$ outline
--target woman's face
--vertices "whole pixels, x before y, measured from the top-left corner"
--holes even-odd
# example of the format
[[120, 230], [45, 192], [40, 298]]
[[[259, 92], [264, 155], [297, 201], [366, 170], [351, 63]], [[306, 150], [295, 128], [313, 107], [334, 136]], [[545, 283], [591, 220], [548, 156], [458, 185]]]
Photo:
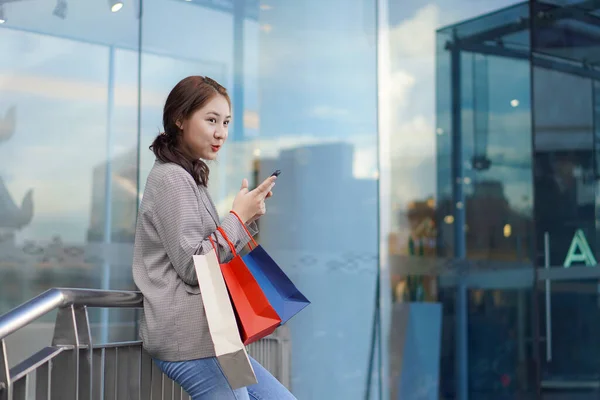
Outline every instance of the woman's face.
[[219, 151], [228, 137], [228, 128], [231, 118], [231, 112], [229, 104], [226, 98], [218, 94], [213, 97], [203, 108], [199, 109], [192, 114], [190, 118], [178, 124], [179, 128], [183, 130], [182, 137], [182, 143], [190, 154], [194, 159], [215, 160]]

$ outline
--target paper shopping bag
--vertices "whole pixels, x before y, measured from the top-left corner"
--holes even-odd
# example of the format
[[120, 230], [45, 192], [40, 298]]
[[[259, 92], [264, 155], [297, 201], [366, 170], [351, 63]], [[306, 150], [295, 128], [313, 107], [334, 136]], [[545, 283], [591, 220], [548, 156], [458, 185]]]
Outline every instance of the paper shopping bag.
[[273, 333], [280, 324], [281, 320], [271, 305], [254, 277], [247, 267], [242, 259], [237, 253], [234, 246], [229, 239], [221, 227], [217, 228], [228, 244], [234, 256], [232, 260], [227, 263], [221, 263], [221, 270], [231, 297], [234, 308], [237, 314], [242, 340], [245, 346], [259, 340]]
[[216, 357], [231, 387], [235, 389], [258, 383], [248, 355], [240, 337], [235, 314], [231, 302], [215, 251], [211, 251], [204, 255], [194, 255], [193, 258], [210, 333], [214, 346]]
[[[283, 325], [311, 303], [299, 290], [274, 260], [269, 255], [262, 246], [258, 245], [243, 223], [242, 225], [251, 239], [251, 251], [243, 257], [243, 261], [251, 272], [258, 283], [274, 309], [281, 319]], [[238, 218], [237, 214], [233, 213]]]

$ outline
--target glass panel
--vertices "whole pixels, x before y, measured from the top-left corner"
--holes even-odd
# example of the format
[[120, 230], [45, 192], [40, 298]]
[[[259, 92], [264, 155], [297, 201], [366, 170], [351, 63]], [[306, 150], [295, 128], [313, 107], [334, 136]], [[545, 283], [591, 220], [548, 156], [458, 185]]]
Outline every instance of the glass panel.
[[[147, 148], [161, 128], [163, 103], [170, 89], [186, 75], [208, 75], [228, 88], [233, 104], [233, 119], [227, 144], [219, 153], [219, 161], [212, 163], [209, 187], [221, 216], [228, 212], [243, 178], [248, 178], [252, 187], [280, 168], [282, 172], [267, 207], [267, 215], [259, 221], [261, 243], [311, 301], [312, 305], [290, 321], [292, 390], [298, 398], [362, 398], [367, 382], [378, 263], [377, 222], [377, 128], [376, 33], [374, 4], [362, 0], [308, 1], [297, 2], [279, 1], [258, 2], [237, 0], [229, 2], [146, 0], [144, 10], [142, 51], [141, 170], [142, 187], [155, 158]], [[379, 364], [373, 364], [375, 394]]]
[[[129, 2], [117, 13], [112, 13], [107, 2], [73, 2], [46, 0], [0, 3], [4, 21], [0, 28], [0, 130], [0, 314], [54, 286], [133, 289], [129, 271], [132, 257], [132, 246], [137, 204], [137, 164], [135, 156], [137, 147], [137, 8]], [[18, 359], [31, 354], [30, 350], [49, 344], [54, 314], [46, 317], [9, 341], [9, 347], [29, 352], [11, 351], [11, 358]], [[126, 318], [131, 329], [123, 331], [116, 328], [108, 314], [95, 310], [90, 314], [96, 340], [134, 338], [133, 313], [114, 317]]]
[[463, 184], [466, 218], [466, 244], [467, 256], [471, 259], [492, 259], [508, 261], [522, 261], [530, 259], [532, 252], [531, 246], [532, 230], [532, 201], [531, 122], [530, 116], [529, 63], [523, 60], [487, 55], [464, 53], [461, 59], [463, 83], [462, 111], [462, 142], [465, 165]]
[[[143, 193], [147, 176], [155, 160], [154, 155], [148, 148], [158, 133], [162, 131], [162, 114], [164, 103], [170, 91], [179, 80], [190, 75], [207, 75], [230, 88], [232, 81], [232, 48], [233, 18], [231, 13], [199, 3], [175, 1], [145, 0], [142, 26], [143, 44], [141, 59], [142, 64], [141, 75], [141, 112], [140, 173], [140, 193]], [[210, 178], [214, 182], [219, 181], [219, 168], [215, 168]], [[227, 165], [229, 160], [224, 157], [218, 163]], [[157, 29], [157, 26], [169, 26], [169, 29]], [[198, 40], [213, 35], [212, 40]], [[239, 187], [237, 180], [234, 187]], [[220, 187], [220, 183], [212, 187]]]
[[587, 65], [585, 69], [600, 62], [600, 50], [597, 45], [600, 34], [600, 19], [599, 15], [600, 9], [597, 3], [586, 1], [534, 1], [535, 13], [537, 17], [535, 21], [536, 27], [534, 34], [535, 52], [555, 57], [557, 62], [562, 63], [566, 60]]
[[[595, 345], [600, 327], [598, 308], [598, 287], [596, 254], [599, 242], [598, 217], [598, 175], [596, 111], [596, 86], [600, 78], [594, 65], [600, 60], [598, 42], [600, 23], [593, 2], [558, 1], [546, 2], [535, 1], [533, 73], [535, 192], [535, 209], [537, 253], [537, 266], [547, 264], [551, 273], [560, 273], [562, 280], [540, 281], [538, 287], [541, 383], [542, 399], [596, 399], [600, 391], [600, 365], [597, 361], [599, 348]], [[579, 279], [575, 276], [582, 273], [590, 276], [586, 279]]]
[[527, 288], [519, 288], [473, 289], [469, 291], [469, 385], [472, 398], [481, 399], [510, 399], [534, 398], [536, 387], [535, 380], [533, 350], [532, 306], [531, 285]]
[[[441, 28], [438, 32], [449, 35], [455, 35], [460, 39], [466, 43], [464, 44], [476, 45], [500, 40], [509, 47], [529, 47], [528, 22], [526, 19], [529, 13], [528, 3], [523, 2], [502, 9], [500, 4], [497, 9], [480, 12], [476, 17], [469, 20], [463, 19], [460, 24], [455, 24]], [[505, 1], [504, 4], [509, 3]]]
[[[478, 260], [478, 264], [458, 263], [456, 267], [461, 273], [455, 279], [455, 284], [446, 286], [441, 297], [444, 308], [454, 309], [454, 313], [444, 312], [445, 325], [453, 328], [445, 330], [443, 345], [456, 347], [441, 353], [454, 358], [454, 364], [442, 358], [442, 392], [448, 395], [460, 396], [460, 386], [455, 386], [451, 378], [460, 385], [461, 375], [455, 371], [463, 364], [468, 372], [466, 390], [472, 398], [534, 398], [536, 389], [534, 363], [532, 317], [529, 310], [532, 275], [532, 185], [530, 94], [530, 70], [527, 58], [528, 41], [521, 41], [519, 52], [507, 52], [502, 36], [504, 27], [512, 29], [511, 15], [516, 11], [527, 12], [526, 8], [513, 6], [478, 18], [480, 25], [493, 28], [480, 33], [478, 46], [463, 46], [463, 41], [456, 43], [447, 33], [450, 29], [438, 31], [437, 85], [438, 107], [437, 111], [438, 175], [442, 180], [438, 180], [438, 250], [440, 255], [468, 258], [470, 262]], [[461, 351], [462, 336], [468, 338], [466, 354]], [[465, 303], [461, 297], [462, 287], [477, 289], [467, 289]], [[517, 31], [527, 38], [526, 24]], [[472, 21], [455, 24], [457, 31]]]
[[[377, 125], [376, 32], [374, 3], [357, 0], [309, 0], [300, 2], [274, 1], [270, 9], [261, 11], [257, 62], [247, 64], [257, 75], [258, 81], [246, 89], [246, 96], [260, 96], [260, 101], [245, 101], [245, 116], [256, 103], [260, 124], [259, 136], [245, 146], [256, 154], [260, 149], [260, 157], [256, 161], [258, 182], [277, 169], [282, 169], [268, 213], [260, 223], [262, 242], [313, 302], [312, 306], [291, 322], [292, 340], [292, 386], [296, 398], [363, 398], [369, 370], [374, 374], [374, 386], [380, 372], [375, 363], [370, 370], [371, 335], [375, 298], [375, 286], [378, 263]], [[237, 166], [228, 178], [236, 191], [242, 169]], [[252, 136], [253, 131], [244, 125], [244, 137]], [[290, 43], [294, 43], [294, 50], [290, 51]]]
[[[388, 245], [392, 305], [390, 309], [390, 386], [400, 391], [405, 379], [429, 383], [430, 398], [534, 398], [536, 387], [532, 340], [531, 290], [533, 283], [533, 194], [531, 147], [531, 124], [528, 3], [512, 1], [479, 2], [455, 0], [423, 3], [388, 1], [390, 26], [389, 65], [383, 64], [382, 107], [382, 135], [389, 134], [390, 182], [389, 216], [382, 209], [382, 219], [390, 225]], [[439, 337], [420, 345], [433, 349], [440, 342], [435, 374], [424, 368], [397, 375], [394, 365], [409, 362], [396, 343], [414, 332], [398, 323], [398, 312], [408, 304], [416, 310], [424, 304], [440, 306], [441, 331]], [[497, 299], [472, 308], [475, 291], [483, 291], [482, 297]], [[507, 354], [496, 352], [498, 346], [513, 346]], [[416, 389], [399, 398], [422, 395]], [[389, 151], [385, 147], [381, 149], [384, 164]], [[427, 323], [434, 327], [437, 317], [430, 316]], [[427, 363], [432, 351], [418, 361]]]
[[[438, 35], [438, 124], [437, 131], [438, 153], [438, 223], [440, 227], [440, 254], [457, 255], [456, 243], [457, 217], [463, 218], [466, 233], [464, 245], [467, 257], [473, 259], [520, 261], [532, 259], [532, 181], [529, 64], [526, 59], [505, 56], [496, 46], [487, 46], [484, 53], [465, 52], [453, 46], [446, 33], [442, 30]], [[496, 13], [488, 18], [509, 18], [501, 13]], [[461, 156], [453, 161], [452, 154], [458, 151]], [[453, 93], [460, 97], [454, 104]], [[460, 132], [460, 140], [451, 138]]]
[[[597, 168], [595, 122], [595, 96], [594, 91], [596, 78], [591, 71], [582, 65], [569, 64], [571, 69], [565, 69], [564, 59], [555, 58], [554, 64], [536, 66], [533, 71], [534, 91], [535, 164], [535, 185], [536, 195], [535, 216], [537, 227], [537, 245], [539, 249], [544, 249], [544, 234], [549, 233], [549, 263], [553, 266], [595, 265], [595, 255], [598, 249], [597, 202]], [[545, 261], [541, 250], [538, 254], [538, 265], [544, 265]], [[565, 34], [558, 29], [554, 34], [560, 37]], [[581, 257], [586, 253], [586, 261]]]
[[[540, 352], [542, 361], [541, 375], [542, 399], [596, 399], [600, 393], [600, 346], [597, 339], [600, 334], [600, 280], [595, 279], [550, 281], [549, 304], [547, 300], [545, 283], [541, 281], [538, 287], [538, 303], [548, 311], [540, 313]], [[547, 326], [547, 316], [551, 317]]]

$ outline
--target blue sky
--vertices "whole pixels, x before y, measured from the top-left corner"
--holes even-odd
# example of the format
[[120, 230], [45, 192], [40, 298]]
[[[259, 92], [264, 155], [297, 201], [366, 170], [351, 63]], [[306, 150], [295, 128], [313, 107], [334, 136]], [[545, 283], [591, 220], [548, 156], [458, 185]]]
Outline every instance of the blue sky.
[[[436, 193], [435, 145], [436, 139], [435, 32], [439, 27], [513, 4], [508, 1], [465, 0], [424, 2], [417, 0], [389, 1], [390, 27], [381, 27], [389, 36], [389, 64], [383, 76], [385, 100], [378, 115], [375, 11], [372, 0], [264, 0], [259, 20], [245, 22], [245, 101], [250, 142], [229, 144], [214, 169], [213, 187], [218, 205], [227, 207], [258, 150], [263, 156], [276, 157], [281, 149], [340, 140], [354, 145], [353, 176], [373, 181], [377, 175], [377, 142], [378, 116], [385, 115], [380, 127], [391, 134], [389, 146], [382, 150], [393, 172], [389, 197], [402, 208], [409, 202]], [[18, 239], [48, 240], [56, 233], [67, 243], [83, 244], [90, 221], [93, 169], [107, 160], [107, 135], [111, 135], [111, 155], [127, 154], [137, 146], [138, 23], [133, 2], [126, 2], [122, 11], [112, 15], [105, 0], [71, 1], [65, 21], [52, 16], [55, 0], [33, 0], [5, 4], [7, 23], [0, 28], [0, 116], [13, 104], [18, 108], [15, 134], [9, 141], [0, 143], [0, 170], [17, 204], [29, 188], [34, 188], [35, 217], [30, 227], [19, 233]], [[208, 74], [233, 89], [233, 16], [179, 0], [147, 0], [145, 8], [143, 35], [142, 93], [142, 181], [153, 160], [147, 146], [160, 129], [162, 105], [171, 86], [188, 74]], [[302, 385], [307, 396], [327, 386], [332, 390], [330, 377], [322, 372], [336, 370], [335, 382], [347, 382], [347, 399], [359, 392], [366, 363], [371, 306], [373, 277], [344, 272], [331, 274], [332, 281], [321, 280], [328, 265], [346, 258], [336, 247], [326, 254], [316, 253], [320, 263], [314, 275], [304, 275], [320, 294], [317, 320], [309, 316], [299, 320], [309, 328], [311, 323], [325, 321], [315, 332], [321, 335], [322, 351], [302, 352], [294, 358], [306, 363], [294, 378], [322, 382], [322, 386]], [[518, 138], [528, 113], [507, 106], [514, 95], [502, 91], [520, 85], [520, 78], [506, 75], [500, 62], [493, 71], [496, 77], [511, 79], [511, 84], [493, 86], [495, 98], [493, 121], [501, 132], [515, 132]], [[377, 205], [376, 185], [372, 181], [363, 192], [356, 193], [336, 210], [355, 204]], [[107, 107], [110, 45], [118, 47], [114, 61], [114, 108]], [[367, 258], [364, 268], [374, 275], [378, 244], [358, 248]], [[326, 169], [338, 160], [325, 158], [310, 170]], [[341, 327], [327, 316], [335, 313], [352, 325]], [[343, 336], [351, 331], [355, 345], [349, 351]], [[284, 256], [293, 263], [312, 250]], [[371, 221], [353, 226], [357, 233], [375, 224]], [[525, 189], [513, 185], [506, 190], [517, 195]], [[300, 231], [298, 241], [319, 231]], [[321, 193], [305, 193], [301, 187], [297, 193], [314, 197]], [[322, 215], [325, 224], [331, 215]], [[302, 167], [301, 153], [296, 163]]]
[[[55, 3], [49, 0], [7, 4], [8, 23], [0, 29], [0, 48], [5, 56], [0, 62], [0, 90], [7, 94], [0, 99], [2, 110], [16, 103], [18, 119], [16, 136], [0, 146], [0, 168], [17, 202], [30, 187], [38, 187], [35, 224], [45, 214], [53, 222], [57, 215], [71, 219], [77, 211], [80, 222], [77, 231], [70, 226], [59, 230], [73, 240], [81, 240], [89, 222], [91, 169], [106, 160], [108, 59], [111, 44], [119, 47], [115, 54], [115, 98], [112, 126], [112, 154], [124, 154], [136, 146], [137, 102], [137, 53], [138, 35], [134, 4], [128, 1], [120, 12], [113, 15], [103, 2], [70, 3], [66, 20], [50, 16]], [[377, 93], [374, 12], [367, 1], [341, 2], [337, 1], [285, 2], [272, 1], [261, 11], [259, 21], [245, 21], [245, 111], [260, 116], [259, 128], [246, 127], [246, 135], [255, 138], [245, 151], [276, 155], [279, 148], [322, 141], [341, 140], [356, 144], [355, 173], [359, 176], [373, 176], [376, 172]], [[389, 99], [392, 166], [403, 176], [390, 191], [393, 205], [435, 194], [435, 61], [435, 32], [438, 28], [514, 4], [514, 1], [440, 1], [424, 3], [414, 0], [389, 3], [390, 72], [391, 95]], [[182, 1], [146, 1], [143, 33], [142, 100], [142, 175], [149, 169], [153, 156], [145, 149], [160, 128], [162, 104], [169, 90], [180, 78], [195, 73], [211, 75], [232, 89], [233, 79], [233, 16]], [[504, 82], [493, 87], [496, 125], [519, 138], [524, 136], [513, 128], [524, 124], [527, 85], [500, 61], [490, 67], [496, 81]], [[507, 190], [516, 198], [523, 195], [517, 184]], [[74, 186], [78, 188], [67, 203], [60, 199]], [[50, 233], [40, 227], [29, 232], [42, 238]], [[510, 99], [522, 98], [518, 110], [510, 108]], [[57, 183], [56, 178], [66, 173], [71, 183]], [[51, 160], [41, 172], [37, 165], [40, 159]], [[219, 192], [226, 198], [230, 191], [227, 187]]]
[[[111, 155], [126, 153], [136, 146], [137, 102], [137, 21], [134, 4], [128, 1], [119, 13], [112, 14], [104, 2], [69, 2], [66, 20], [51, 16], [55, 2], [48, 0], [33, 0], [26, 3], [17, 2], [6, 5], [7, 23], [0, 28], [0, 49], [6, 56], [0, 62], [0, 111], [17, 105], [17, 125], [14, 137], [0, 146], [0, 169], [17, 203], [29, 188], [35, 188], [36, 216], [32, 225], [19, 236], [43, 239], [57, 232], [67, 241], [81, 241], [89, 224], [92, 169], [107, 159], [106, 136], [112, 134]], [[357, 145], [355, 169], [358, 176], [373, 176], [376, 170], [376, 107], [374, 11], [363, 2], [340, 3], [312, 1], [308, 4], [300, 2], [273, 2], [261, 12], [260, 21], [247, 20], [244, 27], [245, 51], [245, 111], [260, 115], [260, 129], [247, 127], [246, 134], [256, 138], [256, 144], [264, 153], [277, 155], [278, 148], [334, 140], [347, 141]], [[153, 158], [146, 148], [160, 129], [162, 105], [170, 88], [181, 78], [190, 74], [211, 75], [231, 89], [233, 82], [233, 17], [228, 13], [212, 10], [182, 1], [146, 1], [143, 28], [144, 57], [142, 71], [142, 173], [150, 167]], [[116, 46], [114, 71], [115, 93], [111, 126], [107, 125], [110, 44]], [[79, 220], [73, 224], [61, 224], [66, 219]]]
[[[448, 88], [440, 90], [436, 87], [436, 79], [445, 79], [445, 74], [449, 77], [448, 65], [444, 55], [436, 55], [436, 31], [440, 28], [486, 14], [518, 3], [510, 0], [478, 1], [445, 1], [425, 2], [409, 0], [405, 2], [389, 2], [389, 13], [388, 84], [391, 88], [387, 94], [387, 120], [391, 177], [390, 196], [392, 210], [404, 211], [409, 202], [435, 196], [437, 179], [436, 148], [437, 134], [448, 134], [436, 125], [436, 119], [449, 118], [444, 114], [436, 115], [436, 102], [448, 105], [449, 95]], [[505, 154], [528, 161], [531, 144], [529, 104], [529, 69], [526, 63], [490, 57], [488, 65], [490, 109], [490, 131], [489, 148], [490, 154]], [[473, 182], [477, 179], [499, 179], [505, 183], [505, 190], [511, 204], [517, 208], [527, 208], [530, 204], [524, 204], [523, 197], [528, 195], [531, 200], [531, 172], [525, 169], [503, 168], [497, 167], [478, 175], [473, 172], [466, 172]], [[469, 68], [473, 58], [466, 55], [463, 59], [463, 96], [466, 100], [463, 113], [463, 127], [466, 135], [473, 120], [472, 105], [468, 101], [472, 88]], [[391, 229], [396, 231], [408, 221], [394, 220]], [[466, 144], [465, 158], [470, 160], [472, 145], [467, 139]], [[515, 99], [519, 100], [519, 107], [512, 107], [510, 102]], [[436, 72], [436, 62], [447, 65]], [[407, 235], [410, 229], [403, 227], [402, 234]]]

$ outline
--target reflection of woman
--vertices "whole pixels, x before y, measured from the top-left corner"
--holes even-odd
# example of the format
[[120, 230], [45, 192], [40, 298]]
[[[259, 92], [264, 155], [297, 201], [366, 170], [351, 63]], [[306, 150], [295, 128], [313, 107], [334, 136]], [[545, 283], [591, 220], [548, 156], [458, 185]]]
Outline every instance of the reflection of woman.
[[[217, 362], [203, 307], [192, 258], [193, 254], [204, 254], [212, 249], [210, 236], [214, 234], [222, 262], [232, 257], [224, 238], [216, 232], [219, 221], [216, 209], [207, 189], [209, 170], [204, 160], [214, 160], [227, 138], [230, 119], [230, 100], [225, 89], [215, 81], [205, 77], [193, 76], [184, 79], [175, 86], [167, 98], [163, 115], [164, 132], [157, 137], [151, 147], [157, 159], [148, 177], [138, 217], [134, 250], [133, 279], [145, 297], [140, 332], [144, 347], [164, 373], [183, 387], [193, 400], [202, 399], [294, 399], [287, 389], [254, 360], [251, 360], [259, 382], [247, 388], [232, 390]], [[241, 221], [256, 235], [256, 226], [253, 222], [265, 213], [265, 199], [269, 197], [276, 178], [272, 176], [251, 192], [245, 179], [233, 202], [232, 211], [219, 224], [240, 251], [249, 240]]]

